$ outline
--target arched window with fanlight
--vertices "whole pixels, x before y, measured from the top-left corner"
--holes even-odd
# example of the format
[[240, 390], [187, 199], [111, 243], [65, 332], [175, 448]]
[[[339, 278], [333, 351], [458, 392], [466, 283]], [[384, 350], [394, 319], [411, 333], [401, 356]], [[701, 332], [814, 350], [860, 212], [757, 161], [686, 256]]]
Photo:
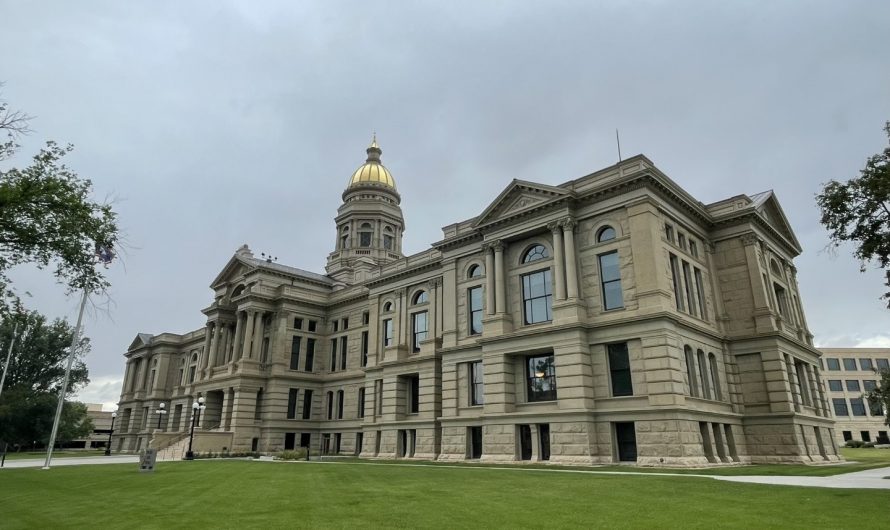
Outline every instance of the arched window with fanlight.
[[393, 251], [394, 236], [392, 228], [389, 226], [385, 226], [383, 233], [383, 240], [384, 248], [389, 251]]
[[601, 228], [597, 231], [596, 238], [596, 242], [601, 243], [609, 241], [615, 239], [617, 235], [615, 229], [608, 225]]
[[542, 245], [538, 244], [531, 247], [523, 254], [522, 263], [525, 264], [540, 260], [549, 258], [550, 256], [548, 249]]
[[428, 302], [428, 292], [421, 290], [414, 294], [412, 300], [412, 304], [415, 305], [426, 303]]
[[359, 230], [359, 238], [361, 247], [370, 247], [371, 245], [373, 233], [373, 226], [369, 223], [361, 223]]
[[472, 264], [469, 268], [467, 272], [467, 278], [470, 279], [475, 278], [482, 277], [484, 273], [484, 269], [482, 265], [476, 264]]

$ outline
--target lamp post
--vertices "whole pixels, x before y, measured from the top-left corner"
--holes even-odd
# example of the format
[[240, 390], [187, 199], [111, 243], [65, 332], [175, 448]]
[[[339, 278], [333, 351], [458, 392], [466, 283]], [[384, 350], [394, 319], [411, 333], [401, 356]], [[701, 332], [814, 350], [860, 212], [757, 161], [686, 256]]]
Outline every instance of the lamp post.
[[158, 417], [157, 431], [161, 429], [161, 425], [162, 419], [165, 414], [167, 414], [167, 410], [165, 409], [165, 405], [164, 403], [160, 403], [157, 410], [155, 411]]
[[184, 460], [194, 460], [194, 454], [192, 449], [194, 434], [196, 423], [199, 423], [201, 411], [205, 409], [204, 398], [200, 397], [197, 401], [192, 403], [192, 410], [193, 412], [191, 420], [191, 425], [189, 443], [188, 449], [185, 456]]
[[112, 412], [111, 417], [112, 417], [111, 426], [109, 432], [107, 445], [104, 453], [106, 457], [107, 456], [111, 456], [112, 435], [114, 430], [114, 424], [116, 416], [116, 412]]

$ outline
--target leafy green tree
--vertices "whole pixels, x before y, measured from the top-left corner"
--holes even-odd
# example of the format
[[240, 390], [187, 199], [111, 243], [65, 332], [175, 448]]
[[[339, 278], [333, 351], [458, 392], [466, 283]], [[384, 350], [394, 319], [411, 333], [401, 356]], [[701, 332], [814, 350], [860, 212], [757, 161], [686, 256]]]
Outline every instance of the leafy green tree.
[[867, 395], [869, 402], [877, 403], [881, 404], [885, 413], [885, 424], [890, 426], [890, 370], [886, 369], [881, 371], [881, 380], [875, 389], [871, 390]]
[[[49, 321], [36, 311], [24, 313], [10, 314], [0, 324], [0, 369], [4, 363], [15, 325], [18, 322], [18, 329], [3, 391], [0, 395], [0, 439], [19, 446], [29, 446], [36, 442], [42, 445], [48, 442], [68, 354], [68, 349], [74, 330], [65, 320]], [[85, 406], [75, 402], [65, 402], [57, 441], [62, 443], [84, 436], [92, 431], [92, 425], [87, 415]], [[73, 392], [86, 385], [89, 381], [87, 368], [83, 360], [90, 348], [89, 339], [82, 339], [77, 347], [68, 386], [69, 392]]]
[[[112, 248], [118, 241], [116, 218], [110, 204], [92, 201], [92, 181], [80, 177], [62, 163], [62, 159], [74, 149], [70, 145], [63, 147], [50, 140], [32, 160], [30, 164], [21, 168], [0, 169], [0, 315], [8, 313], [17, 296], [7, 272], [14, 266], [29, 263], [41, 268], [52, 267], [57, 281], [66, 284], [70, 292], [86, 288], [93, 292], [104, 291], [109, 285], [101, 270], [94, 267], [94, 251], [97, 244]], [[0, 134], [6, 133], [6, 140], [0, 140], [0, 162], [10, 159], [18, 149], [17, 139], [28, 132], [28, 116], [19, 112], [11, 111], [6, 102], [0, 100]]]
[[[860, 260], [862, 272], [868, 262], [874, 262], [887, 271], [886, 287], [890, 288], [890, 146], [881, 152], [868, 158], [865, 167], [860, 172], [860, 176], [845, 182], [831, 181], [826, 184], [821, 192], [816, 198], [821, 211], [821, 223], [829, 230], [831, 243], [835, 248], [842, 243], [849, 242], [855, 245], [854, 256]], [[890, 140], [890, 120], [885, 125], [884, 130]], [[881, 297], [890, 304], [890, 290]]]

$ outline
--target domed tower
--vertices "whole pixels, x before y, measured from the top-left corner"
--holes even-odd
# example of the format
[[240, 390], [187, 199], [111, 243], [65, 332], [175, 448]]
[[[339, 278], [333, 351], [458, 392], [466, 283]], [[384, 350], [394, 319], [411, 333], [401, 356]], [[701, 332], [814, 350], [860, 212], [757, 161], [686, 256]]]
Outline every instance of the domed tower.
[[337, 231], [335, 249], [328, 257], [326, 268], [327, 274], [336, 280], [349, 284], [362, 281], [373, 276], [381, 264], [402, 258], [402, 235], [404, 231], [404, 222], [400, 205], [400, 196], [397, 191], [393, 177], [380, 160], [382, 152], [374, 136], [367, 150], [367, 161], [353, 173], [342, 196], [343, 202], [335, 219]]

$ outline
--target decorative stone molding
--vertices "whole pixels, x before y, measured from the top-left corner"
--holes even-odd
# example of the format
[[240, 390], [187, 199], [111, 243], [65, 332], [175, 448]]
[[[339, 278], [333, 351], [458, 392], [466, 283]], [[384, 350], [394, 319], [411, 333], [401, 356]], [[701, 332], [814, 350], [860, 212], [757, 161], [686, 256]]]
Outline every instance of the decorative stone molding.
[[578, 225], [576, 221], [572, 218], [566, 218], [559, 221], [560, 226], [562, 226], [565, 231], [574, 231]]
[[436, 288], [442, 284], [442, 278], [440, 277], [435, 277], [437, 278], [433, 278], [428, 281], [428, 288], [432, 290], [436, 289]]
[[549, 230], [554, 233], [559, 232], [561, 229], [561, 222], [559, 221], [552, 221], [546, 225]]
[[757, 235], [750, 233], [741, 236], [740, 238], [744, 246], [758, 245], [763, 241]]
[[501, 240], [495, 240], [490, 243], [490, 247], [496, 252], [498, 251], [502, 251], [505, 249], [507, 245]]

